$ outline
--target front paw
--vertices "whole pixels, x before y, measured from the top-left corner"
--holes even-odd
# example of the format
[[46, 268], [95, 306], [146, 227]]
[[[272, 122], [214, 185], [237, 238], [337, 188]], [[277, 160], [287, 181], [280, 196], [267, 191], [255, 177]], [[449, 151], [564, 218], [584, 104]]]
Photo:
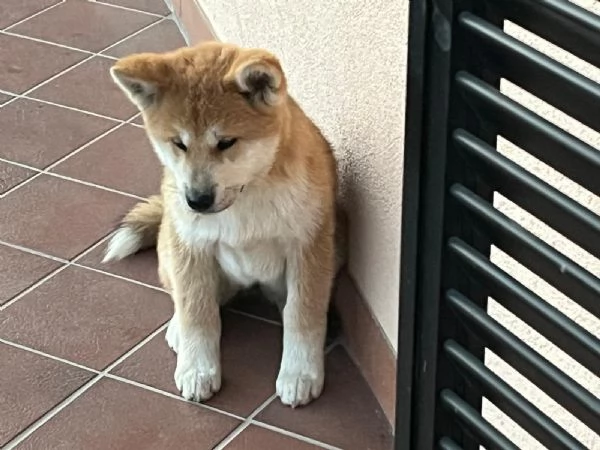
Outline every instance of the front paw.
[[306, 405], [311, 401], [319, 397], [323, 389], [324, 381], [324, 370], [322, 365], [314, 364], [306, 364], [298, 367], [290, 368], [281, 367], [276, 383], [276, 391], [283, 404], [288, 405], [294, 408], [301, 405]]
[[186, 357], [180, 353], [177, 360], [177, 365], [174, 376], [176, 385], [181, 394], [185, 399], [199, 402], [208, 400], [221, 389], [221, 370], [218, 363], [211, 363], [201, 358], [192, 358]]

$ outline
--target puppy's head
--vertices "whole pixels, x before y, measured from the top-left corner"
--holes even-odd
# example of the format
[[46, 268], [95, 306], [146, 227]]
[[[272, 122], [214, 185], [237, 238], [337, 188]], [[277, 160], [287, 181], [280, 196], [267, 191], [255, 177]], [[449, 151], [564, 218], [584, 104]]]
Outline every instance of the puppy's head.
[[153, 146], [161, 161], [173, 175], [182, 200], [193, 210], [204, 213], [216, 213], [232, 205], [245, 187], [268, 174], [275, 162], [286, 113], [286, 81], [278, 60], [265, 50], [247, 49], [216, 43], [208, 43], [195, 47], [182, 49], [166, 54], [137, 54], [120, 59], [111, 69], [112, 78], [143, 113], [146, 129]]

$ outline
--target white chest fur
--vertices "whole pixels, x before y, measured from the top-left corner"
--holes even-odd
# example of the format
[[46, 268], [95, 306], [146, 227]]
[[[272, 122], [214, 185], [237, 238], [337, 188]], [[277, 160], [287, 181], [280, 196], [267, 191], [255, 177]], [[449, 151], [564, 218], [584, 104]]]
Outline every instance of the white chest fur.
[[275, 241], [264, 241], [254, 243], [243, 248], [235, 248], [223, 243], [217, 243], [216, 248], [216, 256], [222, 269], [228, 278], [234, 283], [242, 286], [247, 287], [257, 282], [262, 283], [271, 283], [283, 277], [285, 269], [285, 253], [282, 245], [280, 245]]
[[286, 256], [292, 242], [302, 243], [310, 240], [319, 223], [320, 216], [318, 206], [309, 201], [301, 201], [306, 198], [302, 190], [271, 189], [249, 192], [234, 203], [228, 210], [212, 215], [199, 215], [183, 207], [174, 211], [175, 227], [180, 238], [190, 246], [214, 249], [215, 255], [225, 273], [234, 283], [244, 286], [248, 286], [255, 283], [272, 283], [283, 277], [285, 270]]

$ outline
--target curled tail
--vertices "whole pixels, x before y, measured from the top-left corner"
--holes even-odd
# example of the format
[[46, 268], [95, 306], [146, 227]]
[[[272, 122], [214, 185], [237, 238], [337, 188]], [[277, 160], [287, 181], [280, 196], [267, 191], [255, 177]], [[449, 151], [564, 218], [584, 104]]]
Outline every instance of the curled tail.
[[156, 245], [159, 228], [162, 220], [163, 212], [162, 197], [158, 196], [152, 196], [145, 201], [137, 204], [130, 210], [123, 220], [120, 227], [110, 240], [103, 261], [120, 260], [139, 251]]

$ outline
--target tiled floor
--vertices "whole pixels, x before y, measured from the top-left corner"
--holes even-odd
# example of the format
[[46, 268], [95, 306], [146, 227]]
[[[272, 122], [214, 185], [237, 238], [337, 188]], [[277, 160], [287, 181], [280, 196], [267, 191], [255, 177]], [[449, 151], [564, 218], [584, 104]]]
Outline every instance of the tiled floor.
[[164, 341], [164, 330], [172, 308], [170, 299], [159, 287], [153, 250], [119, 263], [104, 266], [100, 262], [105, 240], [120, 218], [137, 200], [157, 191], [160, 172], [135, 111], [108, 78], [108, 69], [115, 57], [146, 50], [161, 51], [185, 45], [162, 0], [109, 0], [94, 2], [83, 0], [1, 0], [0, 5], [0, 267], [0, 447], [24, 449], [155, 449], [304, 450], [320, 448], [391, 449], [391, 437], [383, 414], [358, 371], [340, 345], [330, 344], [327, 360], [328, 381], [322, 398], [308, 407], [294, 410], [282, 406], [273, 394], [281, 347], [281, 330], [278, 314], [247, 295], [224, 313], [223, 349], [224, 383], [222, 391], [204, 406], [184, 401], [178, 396], [172, 377], [176, 359]]

